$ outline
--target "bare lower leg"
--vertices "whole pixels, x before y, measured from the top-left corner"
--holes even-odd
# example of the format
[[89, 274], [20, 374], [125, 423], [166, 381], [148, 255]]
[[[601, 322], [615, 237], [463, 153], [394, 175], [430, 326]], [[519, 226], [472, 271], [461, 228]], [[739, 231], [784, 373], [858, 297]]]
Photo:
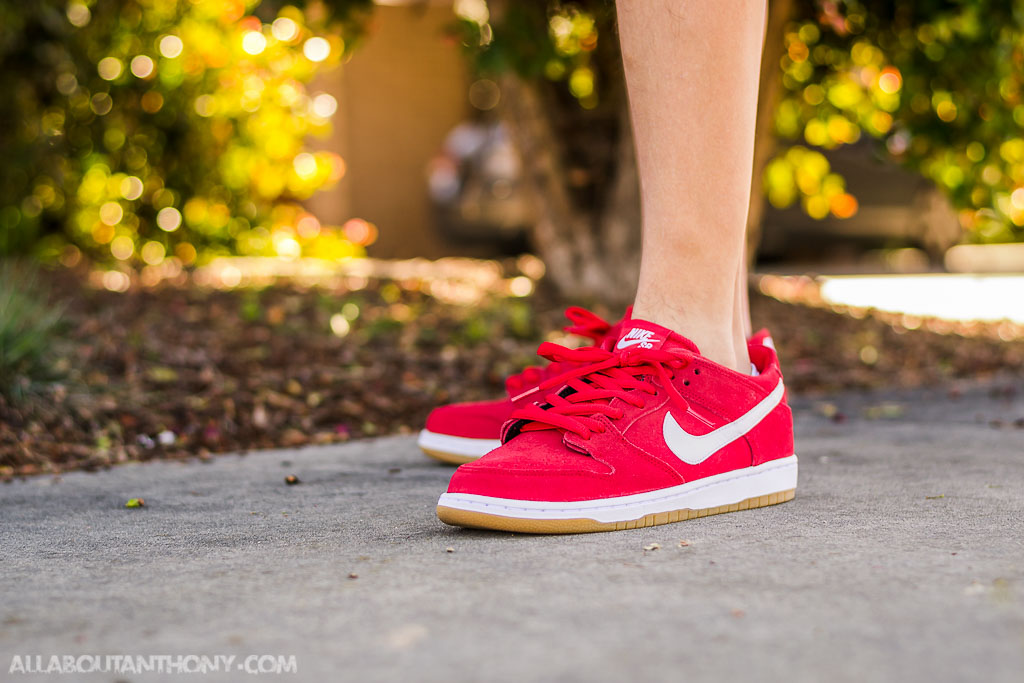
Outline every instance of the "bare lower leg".
[[743, 372], [750, 370], [744, 337], [749, 327], [745, 310], [744, 237], [751, 178], [760, 54], [765, 16], [765, 0], [724, 0], [712, 3], [695, 0], [618, 0], [619, 29], [638, 157], [643, 215], [643, 255], [634, 315], [675, 329], [692, 338], [707, 358]]
[[749, 294], [749, 277], [746, 257], [741, 262], [737, 275], [736, 290], [736, 306], [733, 324], [735, 333], [745, 340], [750, 337], [753, 331], [750, 317]]

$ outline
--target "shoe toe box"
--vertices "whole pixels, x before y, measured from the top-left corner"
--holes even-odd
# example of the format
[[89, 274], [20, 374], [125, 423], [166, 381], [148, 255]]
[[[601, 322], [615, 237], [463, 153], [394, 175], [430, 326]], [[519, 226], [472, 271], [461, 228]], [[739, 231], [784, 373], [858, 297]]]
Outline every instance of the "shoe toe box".
[[508, 399], [499, 400], [452, 404], [436, 408], [428, 416], [425, 427], [429, 431], [434, 433], [467, 438], [488, 439], [499, 439], [501, 428], [514, 408]]
[[521, 434], [477, 461], [458, 467], [448, 486], [448, 493], [472, 494], [504, 499], [558, 502], [593, 499], [616, 495], [621, 482], [614, 469], [604, 462], [566, 446], [561, 433], [555, 429]]

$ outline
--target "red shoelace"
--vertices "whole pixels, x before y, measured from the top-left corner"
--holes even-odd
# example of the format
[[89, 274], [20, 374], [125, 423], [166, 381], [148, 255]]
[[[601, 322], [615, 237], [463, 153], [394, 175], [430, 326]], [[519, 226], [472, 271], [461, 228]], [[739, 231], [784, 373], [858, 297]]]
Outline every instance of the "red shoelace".
[[[566, 309], [565, 314], [572, 324], [563, 328], [567, 333], [591, 339], [596, 344], [600, 343], [610, 332], [612, 325], [599, 316], [581, 307], [572, 306]], [[511, 376], [506, 380], [506, 390], [511, 394], [515, 395], [527, 388], [532, 388], [546, 379], [560, 376], [571, 367], [559, 362], [553, 362], [545, 366], [529, 366], [519, 373]]]
[[555, 429], [573, 432], [588, 440], [592, 433], [603, 433], [607, 427], [597, 418], [602, 415], [613, 420], [622, 418], [625, 411], [612, 405], [610, 400], [617, 398], [638, 408], [644, 408], [647, 397], [658, 394], [658, 388], [651, 380], [656, 376], [675, 406], [682, 412], [688, 411], [689, 405], [672, 383], [676, 371], [689, 364], [687, 352], [632, 348], [621, 351], [609, 351], [595, 347], [572, 349], [545, 341], [538, 350], [538, 354], [555, 362], [575, 364], [579, 366], [539, 383], [536, 392], [567, 386], [574, 391], [565, 396], [549, 392], [543, 399], [548, 408], [535, 403], [513, 411], [511, 419], [528, 421], [520, 431]]

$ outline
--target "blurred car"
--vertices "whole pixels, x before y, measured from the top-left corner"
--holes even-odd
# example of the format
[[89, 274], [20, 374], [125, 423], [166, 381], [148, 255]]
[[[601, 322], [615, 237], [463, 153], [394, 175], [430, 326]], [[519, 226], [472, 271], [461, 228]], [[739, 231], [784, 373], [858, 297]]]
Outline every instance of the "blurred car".
[[438, 229], [444, 237], [452, 241], [496, 244], [512, 251], [522, 248], [535, 217], [532, 204], [522, 182], [522, 163], [505, 124], [480, 120], [462, 122], [449, 132], [439, 153], [429, 161], [427, 170], [429, 193], [434, 209]]

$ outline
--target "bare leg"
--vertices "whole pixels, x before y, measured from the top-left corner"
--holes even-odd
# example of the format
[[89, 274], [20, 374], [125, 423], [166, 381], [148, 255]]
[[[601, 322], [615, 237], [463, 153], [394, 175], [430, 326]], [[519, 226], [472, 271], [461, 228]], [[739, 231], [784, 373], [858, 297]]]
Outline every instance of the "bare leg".
[[744, 237], [751, 179], [759, 70], [766, 7], [765, 0], [617, 0], [619, 30], [637, 149], [643, 213], [643, 255], [634, 315], [675, 329], [693, 340], [707, 358], [745, 373], [750, 369], [744, 336], [749, 323], [745, 318], [745, 278]]
[[737, 313], [734, 317], [734, 327], [736, 327], [736, 332], [745, 339], [750, 337], [753, 332], [750, 315], [749, 294], [749, 281], [746, 257], [741, 262], [737, 277], [736, 290], [737, 299], [736, 308]]

